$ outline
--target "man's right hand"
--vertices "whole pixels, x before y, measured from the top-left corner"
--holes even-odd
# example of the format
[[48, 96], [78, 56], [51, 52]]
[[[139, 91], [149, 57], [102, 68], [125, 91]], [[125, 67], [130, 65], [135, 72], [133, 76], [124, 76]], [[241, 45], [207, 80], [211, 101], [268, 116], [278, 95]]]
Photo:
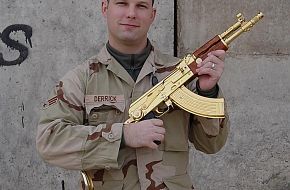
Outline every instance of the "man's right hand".
[[162, 142], [164, 139], [165, 132], [165, 128], [163, 126], [163, 121], [159, 119], [148, 119], [150, 120], [145, 120], [135, 123], [126, 124], [124, 125], [123, 134], [126, 146], [133, 147], [131, 148], [147, 147], [153, 149], [157, 149], [158, 145], [154, 143], [154, 141], [158, 141]]

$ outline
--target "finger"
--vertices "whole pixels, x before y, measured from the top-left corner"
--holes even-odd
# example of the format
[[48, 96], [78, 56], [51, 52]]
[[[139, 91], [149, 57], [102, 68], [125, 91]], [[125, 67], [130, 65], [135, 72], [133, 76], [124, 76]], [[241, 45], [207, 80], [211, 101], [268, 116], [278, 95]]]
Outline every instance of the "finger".
[[216, 68], [216, 64], [214, 62], [208, 61], [210, 62], [206, 62], [203, 66], [204, 67], [199, 68], [199, 70], [209, 68], [211, 68], [211, 70], [214, 63]]
[[214, 64], [219, 65], [223, 66], [224, 65], [224, 61], [222, 60], [218, 57], [214, 55], [209, 55], [211, 56], [208, 56], [207, 60], [208, 58], [209, 62], [216, 63]]
[[[210, 59], [213, 59], [210, 57], [216, 57], [222, 61], [222, 63], [225, 59], [225, 56], [226, 54], [224, 50], [214, 50], [216, 51], [209, 52], [207, 55], [207, 56], [201, 63], [197, 64], [197, 67], [201, 67], [205, 64], [210, 61], [215, 61]], [[219, 61], [218, 62], [219, 64]]]
[[198, 63], [198, 68], [209, 67], [209, 64], [211, 67], [212, 63], [219, 64], [223, 64], [223, 61], [218, 58], [218, 57], [214, 55], [210, 55], [204, 59], [199, 65]]
[[156, 126], [163, 127], [163, 121], [160, 119], [150, 119], [150, 120], [152, 124], [152, 125]]
[[163, 134], [164, 135], [166, 131], [164, 127], [156, 126], [153, 128], [153, 132], [160, 134]]
[[163, 121], [159, 119], [144, 119], [146, 120], [142, 120], [137, 123], [143, 123], [144, 126], [163, 126]]
[[157, 149], [158, 147], [157, 143], [156, 145], [153, 141], [147, 145], [145, 146], [152, 149]]
[[197, 73], [199, 73], [202, 69], [209, 68], [216, 71], [223, 72], [224, 66], [224, 62], [215, 56], [213, 56], [208, 60], [213, 60], [211, 61], [206, 62], [203, 66], [197, 69], [196, 70]]
[[197, 64], [197, 68], [201, 68], [202, 67], [208, 62], [210, 61], [206, 58], [207, 59], [204, 59], [201, 63]]
[[155, 133], [153, 136], [153, 140], [154, 140], [157, 141], [155, 140], [160, 141], [164, 141], [164, 135], [162, 134]]
[[[215, 64], [212, 62], [208, 62], [206, 63], [201, 67], [197, 69], [196, 68], [196, 73], [197, 71], [198, 75], [205, 74], [212, 74], [211, 70], [210, 73], [208, 73], [206, 72], [210, 70], [207, 69], [216, 70], [216, 66], [217, 68], [216, 64]], [[205, 72], [207, 73], [204, 73]]]
[[210, 53], [209, 51], [208, 56], [211, 55], [217, 56], [219, 59], [224, 60], [225, 60], [226, 52], [223, 50], [216, 50], [211, 52]]
[[199, 77], [201, 75], [208, 75], [212, 77], [217, 76], [217, 71], [210, 68], [206, 67], [207, 68], [199, 69], [198, 73]]

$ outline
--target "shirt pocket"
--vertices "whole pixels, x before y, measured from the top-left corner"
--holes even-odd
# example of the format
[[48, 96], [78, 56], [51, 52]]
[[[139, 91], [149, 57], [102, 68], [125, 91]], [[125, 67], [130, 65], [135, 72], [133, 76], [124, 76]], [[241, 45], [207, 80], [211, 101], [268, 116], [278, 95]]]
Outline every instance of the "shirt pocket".
[[94, 126], [96, 126], [100, 124], [104, 124], [123, 123], [124, 121], [124, 110], [125, 106], [124, 102], [120, 103], [95, 103], [88, 108], [87, 107], [88, 117], [88, 124]]
[[176, 152], [183, 151], [188, 151], [189, 147], [188, 142], [188, 130], [187, 130], [189, 115], [182, 110], [174, 110], [164, 115], [161, 119], [163, 120], [164, 126], [166, 130], [165, 137], [165, 139], [159, 147], [159, 150], [172, 151]]

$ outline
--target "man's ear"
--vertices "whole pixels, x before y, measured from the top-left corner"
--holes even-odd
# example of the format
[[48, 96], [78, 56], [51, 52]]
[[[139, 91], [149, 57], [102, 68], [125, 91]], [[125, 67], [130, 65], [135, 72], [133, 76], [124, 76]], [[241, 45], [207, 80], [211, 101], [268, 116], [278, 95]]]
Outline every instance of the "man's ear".
[[152, 23], [155, 19], [156, 15], [156, 8], [153, 7], [152, 16]]
[[107, 13], [108, 5], [108, 1], [106, 0], [102, 0], [102, 13], [105, 18], [107, 14], [105, 13]]

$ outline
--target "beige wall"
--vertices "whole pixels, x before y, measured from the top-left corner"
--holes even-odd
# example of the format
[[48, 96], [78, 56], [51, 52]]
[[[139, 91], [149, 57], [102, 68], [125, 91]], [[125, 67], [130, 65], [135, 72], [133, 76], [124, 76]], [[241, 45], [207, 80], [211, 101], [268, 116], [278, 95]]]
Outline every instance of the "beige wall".
[[183, 55], [192, 51], [214, 36], [223, 32], [236, 21], [235, 15], [241, 11], [248, 20], [260, 10], [266, 15], [251, 31], [241, 36], [232, 43], [228, 52], [224, 74], [220, 82], [229, 107], [231, 122], [231, 131], [226, 145], [217, 155], [204, 155], [192, 149], [191, 172], [193, 182], [198, 189], [215, 190], [219, 189], [236, 190], [283, 190], [290, 189], [290, 165], [289, 161], [290, 155], [290, 100], [289, 96], [290, 88], [290, 34], [289, 30], [290, 22], [289, 16], [290, 0], [279, 0], [275, 1], [265, 0], [228, 1], [224, 0], [195, 0], [179, 1], [179, 55]]

